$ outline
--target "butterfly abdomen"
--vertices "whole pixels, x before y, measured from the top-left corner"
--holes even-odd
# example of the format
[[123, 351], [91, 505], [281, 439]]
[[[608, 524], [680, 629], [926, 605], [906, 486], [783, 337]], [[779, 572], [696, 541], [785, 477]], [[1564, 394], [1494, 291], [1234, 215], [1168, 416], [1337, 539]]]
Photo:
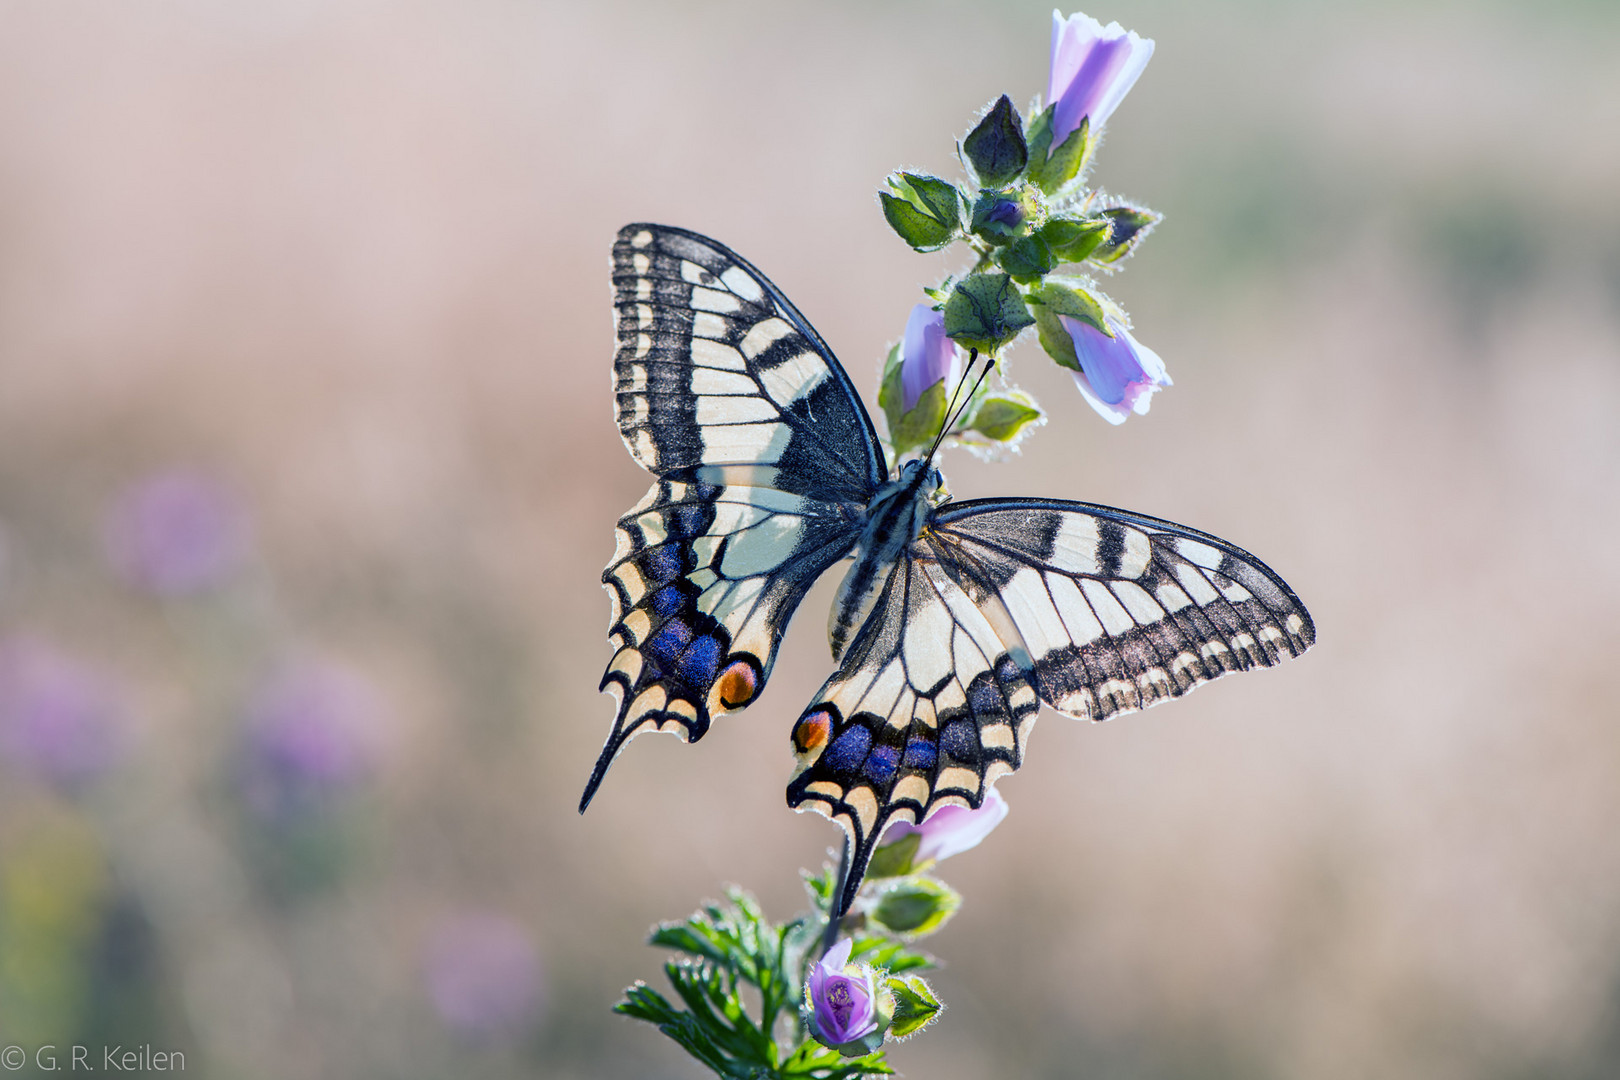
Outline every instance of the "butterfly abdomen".
[[852, 639], [866, 621], [887, 584], [892, 571], [925, 527], [931, 506], [930, 497], [941, 483], [938, 471], [921, 460], [909, 462], [899, 478], [882, 486], [868, 504], [855, 561], [839, 585], [829, 620], [829, 642], [834, 660], [841, 660]]

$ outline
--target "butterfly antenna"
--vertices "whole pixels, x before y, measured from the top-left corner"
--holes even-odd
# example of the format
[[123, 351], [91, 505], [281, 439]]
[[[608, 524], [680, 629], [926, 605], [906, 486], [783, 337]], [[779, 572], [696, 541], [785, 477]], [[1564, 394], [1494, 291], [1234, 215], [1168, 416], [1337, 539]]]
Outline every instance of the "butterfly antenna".
[[[931, 461], [941, 444], [946, 434], [950, 432], [970, 402], [994, 364], [993, 360], [987, 356], [986, 363], [973, 387], [958, 406], [955, 395], [947, 410], [948, 417], [931, 447], [925, 459]], [[958, 395], [979, 355], [978, 348], [971, 348], [969, 360], [962, 379], [957, 388]]]

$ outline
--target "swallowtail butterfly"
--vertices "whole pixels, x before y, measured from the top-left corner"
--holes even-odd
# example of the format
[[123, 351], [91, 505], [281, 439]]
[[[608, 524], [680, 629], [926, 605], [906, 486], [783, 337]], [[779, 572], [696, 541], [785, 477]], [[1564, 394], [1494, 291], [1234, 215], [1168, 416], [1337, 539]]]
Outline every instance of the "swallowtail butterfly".
[[618, 427], [632, 457], [658, 480], [616, 526], [617, 550], [602, 577], [612, 602], [611, 658], [601, 687], [617, 697], [617, 716], [581, 801], [582, 812], [625, 743], [646, 729], [700, 739], [716, 717], [751, 705], [765, 688], [787, 622], [812, 583], [835, 562], [854, 556], [833, 605], [829, 634], [837, 668], [801, 715], [791, 734], [798, 769], [786, 792], [789, 806], [821, 812], [846, 828], [852, 852], [837, 910], [847, 910], [887, 823], [918, 820], [943, 804], [978, 806], [998, 778], [1017, 769], [1041, 702], [1073, 717], [1101, 720], [1177, 697], [1209, 679], [1298, 656], [1315, 641], [1313, 621], [1290, 587], [1258, 559], [1222, 539], [1170, 522], [1094, 504], [1041, 499], [946, 500], [931, 461], [909, 461], [890, 478], [873, 424], [843, 368], [811, 325], [763, 274], [723, 245], [683, 229], [635, 223], [621, 230], [612, 252], [617, 338], [614, 379]]

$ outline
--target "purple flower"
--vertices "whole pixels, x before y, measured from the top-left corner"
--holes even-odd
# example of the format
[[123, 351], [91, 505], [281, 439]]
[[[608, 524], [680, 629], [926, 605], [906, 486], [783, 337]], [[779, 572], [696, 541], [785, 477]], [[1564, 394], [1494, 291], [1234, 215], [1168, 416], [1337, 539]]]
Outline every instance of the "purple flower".
[[882, 838], [883, 844], [892, 843], [914, 833], [920, 835], [919, 847], [912, 859], [914, 867], [937, 861], [976, 847], [1007, 816], [1008, 806], [997, 789], [991, 787], [977, 810], [952, 803], [939, 807], [919, 825], [899, 821], [889, 826]]
[[1124, 325], [1110, 315], [1104, 318], [1116, 336], [1110, 338], [1086, 322], [1066, 316], [1058, 317], [1072, 339], [1081, 370], [1073, 374], [1081, 393], [1097, 412], [1113, 424], [1123, 423], [1131, 413], [1146, 414], [1149, 410], [1152, 394], [1160, 388], [1173, 385], [1163, 362], [1155, 352], [1137, 342]]
[[241, 566], [246, 550], [246, 527], [240, 509], [220, 482], [201, 472], [177, 469], [157, 474], [129, 487], [115, 502], [107, 526], [107, 546], [114, 568], [128, 584], [157, 594], [172, 596], [193, 594], [222, 583]]
[[541, 971], [533, 938], [522, 925], [502, 915], [483, 912], [465, 912], [442, 920], [431, 932], [424, 953], [425, 978], [430, 999], [440, 1019], [459, 1034], [476, 1039], [510, 1039], [534, 1022], [541, 1002]]
[[805, 989], [805, 997], [811, 1033], [817, 1041], [848, 1056], [857, 1056], [878, 1049], [892, 1017], [894, 1000], [886, 989], [878, 986], [875, 972], [868, 966], [848, 963], [854, 939], [844, 938], [837, 942], [810, 970]]
[[902, 413], [911, 411], [924, 392], [942, 380], [946, 380], [946, 394], [950, 393], [959, 377], [956, 343], [945, 334], [943, 313], [925, 304], [918, 304], [912, 309], [901, 345], [901, 367]]
[[326, 804], [370, 775], [376, 763], [381, 712], [373, 687], [358, 674], [330, 664], [306, 661], [286, 668], [262, 686], [247, 707], [244, 795], [249, 806], [265, 819], [278, 819]]
[[105, 771], [123, 753], [127, 740], [126, 720], [107, 681], [92, 669], [41, 641], [15, 637], [0, 645], [0, 756], [20, 768], [57, 784], [72, 787]]
[[1052, 145], [1056, 149], [1079, 126], [1082, 118], [1090, 116], [1090, 129], [1093, 135], [1103, 126], [1138, 78], [1154, 51], [1154, 41], [1124, 30], [1116, 21], [1105, 27], [1092, 17], [1077, 12], [1066, 20], [1054, 9], [1050, 80], [1048, 103], [1054, 106]]

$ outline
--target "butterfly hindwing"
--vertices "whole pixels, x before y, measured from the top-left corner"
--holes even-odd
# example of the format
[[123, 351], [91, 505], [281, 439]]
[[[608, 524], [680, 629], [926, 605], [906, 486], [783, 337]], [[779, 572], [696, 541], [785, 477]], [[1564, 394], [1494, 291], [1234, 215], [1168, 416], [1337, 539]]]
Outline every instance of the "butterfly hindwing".
[[619, 699], [615, 722], [580, 805], [588, 803], [619, 750], [641, 730], [666, 730], [693, 741], [707, 732], [712, 716], [745, 707], [763, 691], [787, 622], [810, 584], [856, 542], [860, 514], [881, 478], [876, 436], [843, 371], [805, 320], [758, 271], [723, 246], [696, 235], [651, 224], [622, 229], [613, 253], [618, 345], [615, 362], [617, 417], [624, 441], [637, 461], [661, 479], [617, 524], [617, 552], [602, 576], [615, 608], [608, 637], [615, 650], [601, 685]]
[[906, 558], [897, 563], [879, 605], [853, 644], [840, 671], [827, 681], [793, 729], [793, 745], [801, 769], [787, 790], [789, 806], [819, 811], [844, 826], [851, 839], [851, 862], [840, 910], [848, 908], [872, 851], [890, 820], [917, 822], [938, 805], [979, 806], [989, 785], [1019, 767], [1039, 703], [1026, 671], [1019, 666], [979, 605], [934, 560]]

